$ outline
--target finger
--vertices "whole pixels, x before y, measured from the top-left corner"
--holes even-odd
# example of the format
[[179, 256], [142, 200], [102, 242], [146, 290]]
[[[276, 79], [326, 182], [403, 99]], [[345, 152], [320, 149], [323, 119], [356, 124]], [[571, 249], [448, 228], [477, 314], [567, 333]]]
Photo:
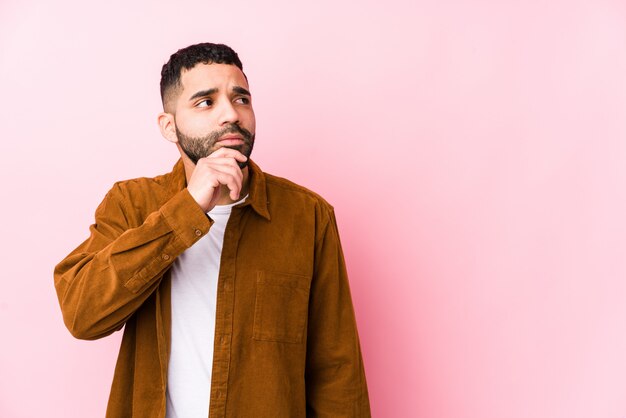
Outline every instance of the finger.
[[240, 168], [240, 164], [235, 158], [231, 157], [217, 157], [219, 158], [207, 159], [203, 164], [204, 166], [209, 168], [214, 167], [227, 167], [242, 178], [244, 175], [242, 169]]
[[[241, 170], [236, 163], [231, 163], [235, 160], [229, 158], [230, 162], [226, 164], [215, 164], [208, 167], [209, 172], [206, 174], [210, 177], [218, 177], [218, 179], [226, 178], [223, 176], [231, 177], [240, 184], [242, 183], [243, 179], [243, 174]], [[220, 184], [226, 184], [222, 183], [220, 180]]]
[[[211, 184], [216, 188], [220, 183], [216, 178], [218, 173], [220, 173], [235, 177], [241, 183], [243, 180], [243, 173], [233, 158], [227, 158], [225, 159], [221, 159], [214, 161], [204, 161], [198, 164], [194, 170], [190, 183], [198, 183]], [[218, 163], [219, 160], [222, 163]]]
[[218, 157], [216, 158], [212, 158], [201, 161], [198, 162], [202, 166], [211, 167], [219, 165], [226, 165], [239, 168], [237, 160], [233, 157]]
[[232, 148], [224, 147], [220, 147], [215, 151], [205, 158], [209, 159], [223, 157], [230, 157], [242, 162], [247, 160], [247, 157], [237, 150]]
[[211, 163], [208, 167], [209, 171], [209, 176], [213, 173], [217, 172], [233, 176], [241, 183], [243, 182], [243, 173], [237, 164], [234, 159], [230, 158], [226, 163], [218, 164]]
[[242, 185], [241, 181], [239, 178], [224, 172], [216, 171], [216, 177], [220, 184], [224, 185], [228, 188], [230, 192], [229, 194], [232, 200], [237, 200], [241, 191]]

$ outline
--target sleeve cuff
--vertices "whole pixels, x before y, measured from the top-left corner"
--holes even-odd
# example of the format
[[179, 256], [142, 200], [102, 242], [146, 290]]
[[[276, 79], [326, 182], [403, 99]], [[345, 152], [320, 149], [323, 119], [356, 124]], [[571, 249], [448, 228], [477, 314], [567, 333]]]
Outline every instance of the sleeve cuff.
[[186, 188], [179, 192], [163, 205], [160, 210], [166, 221], [170, 226], [177, 237], [183, 241], [190, 248], [194, 243], [207, 234], [213, 222], [204, 212], [190, 194]]

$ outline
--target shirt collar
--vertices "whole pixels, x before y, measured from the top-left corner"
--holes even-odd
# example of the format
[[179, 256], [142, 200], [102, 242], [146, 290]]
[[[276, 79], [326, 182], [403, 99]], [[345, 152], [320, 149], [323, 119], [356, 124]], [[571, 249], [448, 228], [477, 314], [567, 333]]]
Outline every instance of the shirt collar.
[[[248, 161], [249, 175], [249, 198], [235, 207], [244, 207], [250, 205], [256, 213], [268, 220], [271, 220], [268, 208], [269, 202], [267, 198], [266, 182], [264, 174], [259, 166], [249, 159]], [[173, 194], [185, 188], [187, 184], [185, 172], [182, 158], [179, 158], [168, 177], [168, 190]]]

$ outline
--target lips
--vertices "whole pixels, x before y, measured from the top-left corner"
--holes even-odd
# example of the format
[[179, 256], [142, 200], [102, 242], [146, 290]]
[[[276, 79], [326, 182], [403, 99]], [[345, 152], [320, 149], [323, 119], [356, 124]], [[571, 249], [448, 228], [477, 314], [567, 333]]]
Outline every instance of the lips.
[[222, 137], [217, 141], [219, 142], [227, 140], [238, 140], [243, 141], [243, 139], [241, 136], [235, 135], [226, 135]]
[[227, 146], [228, 145], [239, 145], [244, 143], [245, 142], [241, 139], [224, 139], [226, 140], [221, 140], [217, 142], [220, 143], [218, 144]]
[[242, 145], [245, 143], [244, 139], [240, 136], [232, 135], [228, 135], [219, 139], [219, 140], [216, 142], [222, 146], [237, 146]]

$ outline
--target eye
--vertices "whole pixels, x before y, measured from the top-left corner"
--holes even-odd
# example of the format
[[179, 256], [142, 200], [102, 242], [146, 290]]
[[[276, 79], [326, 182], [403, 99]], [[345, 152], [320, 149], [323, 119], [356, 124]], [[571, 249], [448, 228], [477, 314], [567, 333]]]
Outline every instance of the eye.
[[201, 101], [195, 106], [198, 107], [208, 107], [212, 105], [213, 103], [214, 102], [210, 99], [206, 99]]
[[250, 104], [250, 99], [246, 97], [239, 97], [241, 98], [237, 98], [235, 101], [241, 104]]

